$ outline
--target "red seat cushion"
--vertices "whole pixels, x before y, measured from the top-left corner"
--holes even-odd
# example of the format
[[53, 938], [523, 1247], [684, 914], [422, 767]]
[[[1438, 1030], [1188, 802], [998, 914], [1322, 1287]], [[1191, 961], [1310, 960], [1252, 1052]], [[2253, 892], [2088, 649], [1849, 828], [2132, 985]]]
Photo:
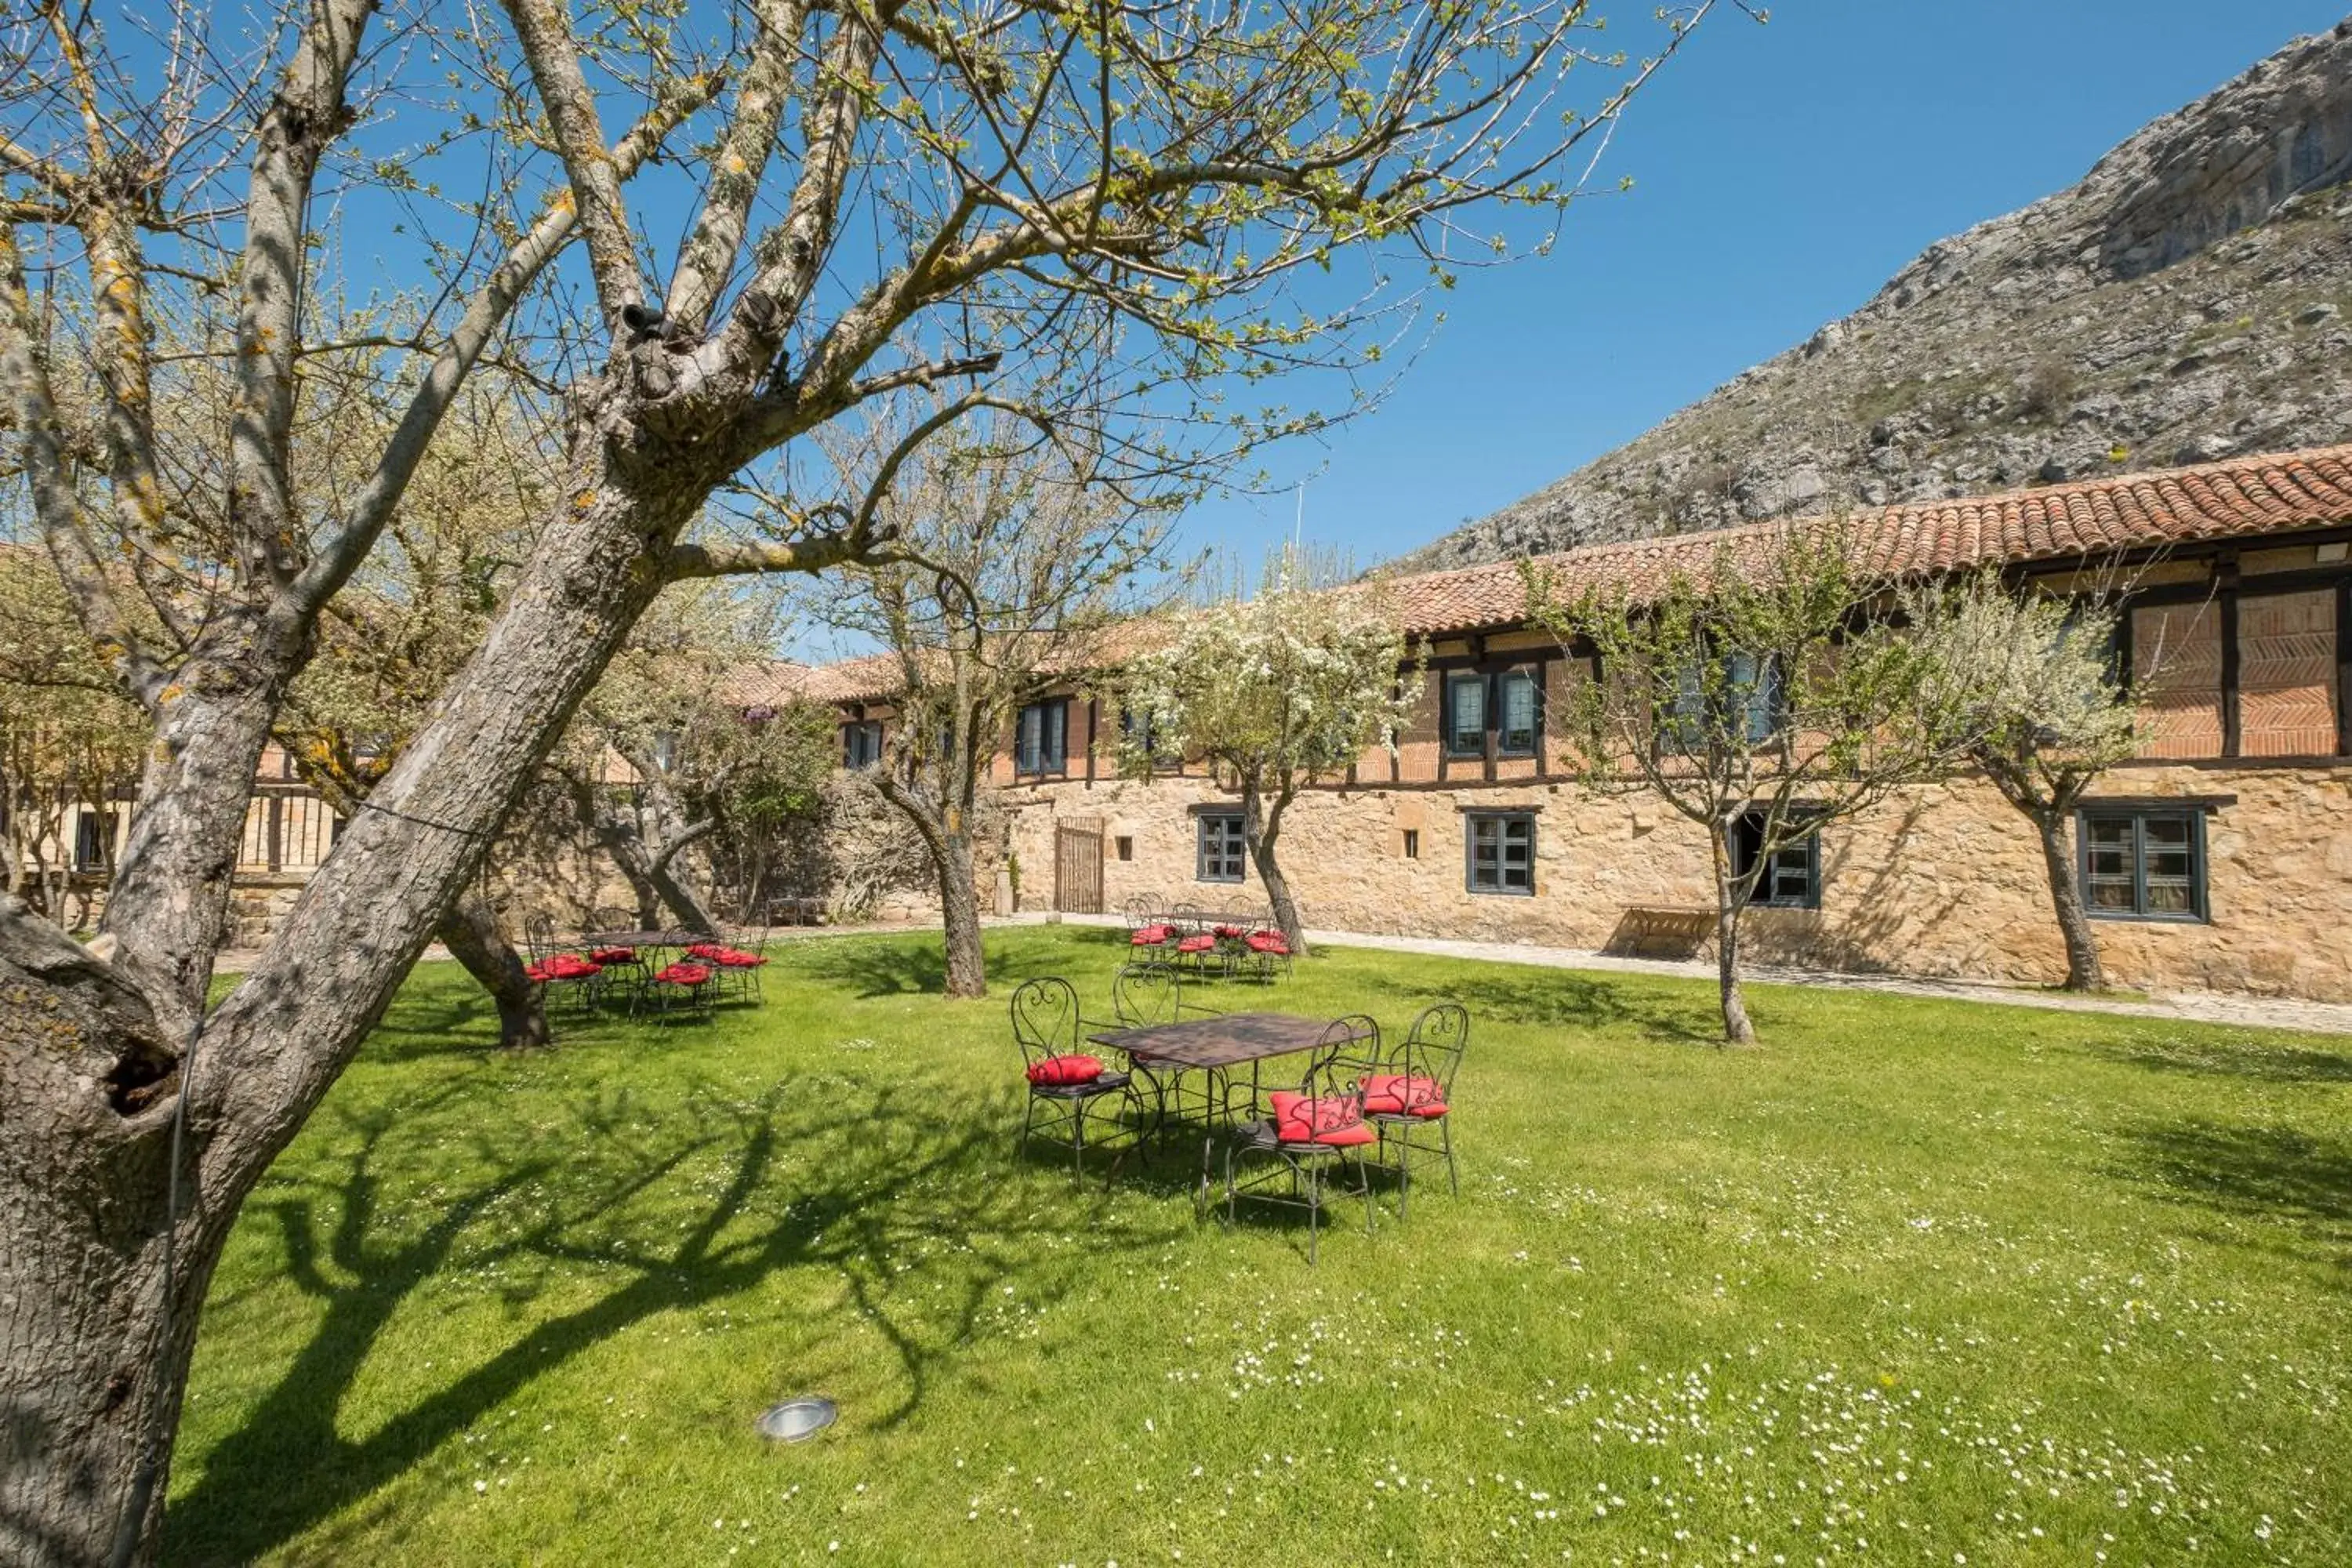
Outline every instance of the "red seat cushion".
[[589, 955], [591, 961], [600, 965], [610, 964], [625, 964], [634, 963], [636, 957], [635, 949], [628, 947], [609, 947], [593, 950]]
[[1272, 956], [1286, 956], [1289, 952], [1286, 941], [1279, 933], [1265, 931], [1251, 932], [1246, 939], [1246, 944], [1255, 952]]
[[1177, 952], [1183, 953], [1208, 952], [1214, 948], [1214, 937], [1204, 934], [1185, 937], [1177, 943]]
[[1130, 941], [1132, 945], [1160, 945], [1165, 943], [1172, 933], [1171, 928], [1164, 924], [1152, 924], [1138, 928], [1131, 934]]
[[1055, 1086], [1065, 1086], [1090, 1082], [1101, 1076], [1105, 1067], [1097, 1058], [1086, 1054], [1071, 1054], [1052, 1057], [1030, 1063], [1025, 1071], [1031, 1084]]
[[526, 977], [535, 983], [543, 984], [552, 981], [582, 980], [594, 977], [602, 973], [600, 964], [579, 955], [571, 953], [557, 953], [526, 968]]
[[1361, 1122], [1360, 1104], [1354, 1096], [1312, 1097], [1293, 1091], [1276, 1091], [1268, 1097], [1275, 1117], [1276, 1139], [1285, 1142], [1314, 1142], [1336, 1146], [1349, 1146], [1373, 1141], [1378, 1135]]
[[706, 942], [690, 944], [685, 951], [692, 958], [708, 963], [717, 963], [720, 961], [720, 956], [726, 950], [716, 942]]
[[1438, 1081], [1425, 1077], [1386, 1074], [1367, 1076], [1362, 1082], [1365, 1110], [1368, 1114], [1402, 1115], [1412, 1114], [1433, 1119], [1446, 1114], [1447, 1108], [1442, 1098], [1443, 1090]]
[[768, 961], [764, 955], [748, 951], [730, 947], [719, 949], [715, 962], [723, 967], [735, 968], [747, 968], [763, 966]]
[[707, 983], [711, 977], [712, 972], [710, 968], [701, 963], [680, 961], [669, 964], [654, 976], [655, 980], [667, 984], [691, 986]]

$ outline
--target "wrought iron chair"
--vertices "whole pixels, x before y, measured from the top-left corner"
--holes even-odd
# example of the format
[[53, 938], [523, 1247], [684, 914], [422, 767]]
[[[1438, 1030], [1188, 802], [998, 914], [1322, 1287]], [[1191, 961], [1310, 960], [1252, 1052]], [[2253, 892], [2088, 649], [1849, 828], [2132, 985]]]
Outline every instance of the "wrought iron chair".
[[1398, 1171], [1400, 1219], [1409, 1213], [1412, 1158], [1416, 1152], [1444, 1158], [1451, 1191], [1458, 1195], [1458, 1175], [1451, 1140], [1453, 1084], [1469, 1038], [1471, 1020], [1466, 1008], [1456, 1003], [1441, 1003], [1423, 1009], [1381, 1070], [1363, 1078], [1367, 1115], [1379, 1135], [1378, 1159], [1384, 1169], [1392, 1165]]
[[[1359, 1014], [1339, 1017], [1328, 1026], [1297, 1091], [1275, 1091], [1263, 1097], [1259, 1115], [1237, 1128], [1226, 1146], [1224, 1164], [1225, 1220], [1233, 1225], [1240, 1198], [1305, 1208], [1308, 1215], [1310, 1267], [1319, 1261], [1319, 1226], [1327, 1205], [1328, 1172], [1353, 1161], [1356, 1170], [1355, 1194], [1364, 1198], [1368, 1237], [1374, 1226], [1365, 1149], [1377, 1146], [1380, 1133], [1365, 1121], [1364, 1094], [1351, 1058], [1360, 1054], [1378, 1055], [1377, 1022]], [[1202, 1193], [1205, 1199], [1209, 1184], [1209, 1144], [1204, 1143]], [[1256, 1174], [1247, 1173], [1253, 1162], [1264, 1167]]]
[[[1188, 1017], [1219, 1016], [1220, 1010], [1186, 1000], [1181, 973], [1164, 962], [1144, 961], [1123, 964], [1112, 980], [1113, 1016], [1120, 1028], [1136, 1028], [1177, 1022]], [[1181, 1118], [1190, 1103], [1205, 1116], [1222, 1115], [1227, 1100], [1224, 1075], [1214, 1068], [1203, 1073], [1198, 1085], [1188, 1084], [1191, 1069], [1129, 1053], [1129, 1067], [1141, 1072], [1159, 1100], [1162, 1122], [1171, 1103]]]
[[1291, 972], [1294, 960], [1293, 951], [1278, 928], [1268, 921], [1246, 932], [1241, 941], [1241, 950], [1236, 959], [1236, 971], [1263, 982], [1270, 982], [1278, 973], [1286, 977]]
[[1149, 962], [1166, 962], [1178, 934], [1160, 900], [1147, 894], [1129, 900], [1121, 911], [1129, 929], [1129, 942], [1136, 958]]
[[1121, 910], [1122, 917], [1130, 931], [1151, 925], [1166, 923], [1163, 901], [1155, 895], [1137, 895], [1127, 900]]
[[525, 976], [541, 988], [548, 1005], [553, 1008], [559, 997], [569, 997], [575, 1007], [583, 1012], [597, 1001], [603, 985], [603, 968], [590, 958], [556, 941], [552, 920], [542, 911], [527, 916], [524, 924], [527, 963]]
[[748, 950], [714, 940], [694, 944], [688, 949], [688, 956], [716, 970], [716, 985], [721, 995], [730, 994], [743, 1000], [755, 1002], [764, 999], [760, 976], [768, 961], [764, 950], [770, 939], [770, 928], [761, 927], [754, 947]]
[[1129, 1073], [1108, 1070], [1097, 1058], [1079, 1052], [1084, 1028], [1074, 987], [1061, 978], [1040, 978], [1023, 983], [1012, 995], [1010, 1009], [1014, 1041], [1023, 1055], [1028, 1089], [1018, 1149], [1025, 1159], [1031, 1141], [1038, 1132], [1067, 1133], [1076, 1173], [1082, 1173], [1088, 1114], [1098, 1102], [1115, 1096], [1139, 1119], [1142, 1108]]
[[719, 973], [716, 966], [688, 955], [668, 963], [648, 976], [638, 990], [631, 1010], [648, 1009], [664, 1021], [681, 1016], [696, 1020], [710, 1017], [719, 993]]

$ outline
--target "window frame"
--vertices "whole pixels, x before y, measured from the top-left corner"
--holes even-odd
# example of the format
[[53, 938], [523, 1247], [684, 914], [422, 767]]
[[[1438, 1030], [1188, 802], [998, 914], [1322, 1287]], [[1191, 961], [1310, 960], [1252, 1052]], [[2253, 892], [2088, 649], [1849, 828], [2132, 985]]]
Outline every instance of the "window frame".
[[[857, 772], [877, 765], [882, 756], [883, 725], [879, 720], [853, 720], [843, 722], [843, 765], [845, 771]], [[859, 754], [861, 749], [866, 752], [861, 761]], [[863, 749], [859, 743], [862, 739], [866, 743]]]
[[[1444, 755], [1451, 760], [1481, 759], [1487, 754], [1487, 742], [1492, 730], [1491, 679], [1487, 672], [1476, 670], [1448, 670], [1443, 676], [1441, 711], [1441, 745]], [[1480, 713], [1477, 744], [1465, 749], [1456, 745], [1461, 731], [1457, 716], [1457, 689], [1473, 686], [1479, 691]]]
[[[1497, 808], [1465, 811], [1464, 815], [1465, 889], [1472, 896], [1535, 897], [1538, 841], [1537, 813], [1533, 810]], [[1525, 887], [1508, 886], [1507, 828], [1515, 825], [1523, 825], [1526, 832]], [[1494, 871], [1496, 879], [1491, 886], [1479, 883], [1478, 839], [1481, 828], [1492, 826], [1496, 830]]]
[[[1068, 772], [1068, 698], [1060, 696], [1022, 705], [1015, 716], [1013, 756], [1015, 776], [1023, 777], [1046, 776]], [[1035, 756], [1029, 755], [1024, 734], [1031, 712], [1039, 714], [1039, 743]], [[1047, 721], [1050, 717], [1053, 744], [1049, 749], [1046, 743]]]
[[[1803, 854], [1804, 893], [1794, 899], [1779, 896], [1773, 889], [1779, 871], [1778, 865], [1768, 868], [1759, 879], [1745, 907], [1792, 910], [1817, 910], [1822, 908], [1822, 883], [1820, 830], [1818, 825], [1796, 843], [1782, 846], [1772, 858], [1795, 854]], [[1749, 868], [1746, 862], [1761, 846], [1760, 826], [1754, 837], [1755, 848], [1750, 848], [1748, 827], [1751, 820], [1759, 824], [1766, 814], [1760, 809], [1743, 810], [1734, 827], [1733, 867], [1735, 876], [1745, 876]]]
[[[1196, 814], [1196, 858], [1195, 881], [1230, 886], [1246, 881], [1248, 871], [1248, 851], [1240, 812], [1202, 812]], [[1212, 824], [1217, 825], [1214, 830], [1219, 841], [1214, 854], [1219, 863], [1229, 861], [1234, 868], [1232, 875], [1212, 874]]]
[[[2085, 802], [2075, 812], [2076, 863], [2084, 915], [2093, 920], [2172, 924], [2210, 924], [2210, 861], [2207, 851], [2204, 809], [2194, 806], [2122, 805]], [[2179, 820], [2187, 829], [2184, 843], [2190, 865], [2188, 884], [2190, 908], [2185, 911], [2153, 910], [2148, 906], [2147, 824], [2151, 819]], [[2134, 907], [2129, 910], [2099, 907], [2092, 897], [2092, 822], [2102, 819], [2128, 821], [2132, 826], [2130, 854]]]
[[[1538, 756], [1543, 747], [1544, 683], [1541, 665], [1517, 665], [1496, 672], [1493, 677], [1489, 705], [1495, 754], [1499, 758], [1522, 759]], [[1510, 731], [1506, 728], [1508, 707], [1508, 687], [1513, 680], [1523, 680], [1528, 688], [1531, 704], [1527, 743], [1521, 747], [1509, 742]]]

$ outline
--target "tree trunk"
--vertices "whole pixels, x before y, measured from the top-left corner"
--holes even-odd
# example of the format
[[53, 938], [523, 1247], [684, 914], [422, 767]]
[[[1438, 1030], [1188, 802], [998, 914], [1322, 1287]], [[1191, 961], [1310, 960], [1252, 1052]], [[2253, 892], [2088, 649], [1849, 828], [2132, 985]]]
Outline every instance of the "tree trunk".
[[2068, 813], [2056, 809], [2042, 809], [2032, 813], [2045, 860], [2053, 909], [2067, 952], [2067, 974], [2063, 988], [2071, 992], [2095, 992], [2105, 989], [2103, 963], [2082, 894], [2078, 864], [2073, 853], [2068, 832]]
[[[135, 1499], [150, 1430], [161, 1433], [131, 1562], [152, 1563], [168, 1458], [202, 1293], [241, 1203], [349, 1063], [613, 651], [665, 580], [668, 549], [711, 487], [694, 448], [639, 452], [603, 426], [593, 405], [583, 412], [563, 506], [481, 647], [348, 826], [253, 968], [207, 1020], [201, 1047], [187, 1063], [187, 1146], [169, 1335], [158, 1335], [165, 1182], [177, 1059], [217, 945], [244, 809], [272, 702], [251, 681], [231, 687], [215, 726], [159, 720], [190, 744], [167, 762], [156, 745], [109, 916], [123, 944], [119, 963], [99, 958], [12, 902], [0, 906], [0, 1561], [81, 1565], [109, 1559], [113, 1521]], [[633, 461], [626, 476], [607, 466], [614, 453]], [[179, 700], [194, 710], [212, 695], [192, 691]]]
[[659, 910], [651, 904], [665, 905], [682, 926], [696, 932], [716, 934], [719, 923], [693, 888], [675, 873], [675, 857], [657, 857], [646, 842], [635, 812], [596, 801], [587, 786], [578, 786], [581, 810], [587, 815], [589, 825], [639, 899], [640, 918], [649, 925], [659, 923]]
[[971, 836], [968, 829], [944, 832], [939, 840], [936, 858], [941, 896], [946, 958], [946, 994], [952, 998], [979, 998], [987, 995], [987, 976]]
[[1733, 871], [1728, 824], [1718, 823], [1713, 831], [1712, 853], [1718, 897], [1717, 945], [1721, 1011], [1726, 1044], [1746, 1046], [1756, 1043], [1756, 1032], [1744, 1004], [1739, 977], [1739, 928], [1748, 889], [1739, 886], [1743, 879]]
[[1243, 826], [1244, 840], [1267, 897], [1273, 917], [1293, 955], [1306, 956], [1307, 950], [1300, 914], [1278, 862], [1277, 848], [1283, 816], [1290, 797], [1287, 794], [1277, 794], [1271, 811], [1265, 811], [1259, 788], [1253, 781], [1244, 781], [1243, 795]]
[[545, 1014], [543, 988], [528, 979], [522, 960], [507, 939], [488, 900], [477, 889], [459, 895], [437, 928], [437, 937], [496, 1003], [499, 1023], [499, 1047], [508, 1050], [545, 1047], [551, 1042]]
[[159, 1026], [152, 1007], [120, 973], [12, 899], [0, 904], [0, 1050], [13, 1078], [0, 1130], [0, 1560], [16, 1565], [106, 1563], [127, 1518], [133, 1540], [152, 1542], [163, 1506], [162, 1458], [168, 1453], [200, 1304], [228, 1218], [197, 1207], [183, 1184], [173, 1289], [165, 1292], [166, 1174], [181, 1040]]

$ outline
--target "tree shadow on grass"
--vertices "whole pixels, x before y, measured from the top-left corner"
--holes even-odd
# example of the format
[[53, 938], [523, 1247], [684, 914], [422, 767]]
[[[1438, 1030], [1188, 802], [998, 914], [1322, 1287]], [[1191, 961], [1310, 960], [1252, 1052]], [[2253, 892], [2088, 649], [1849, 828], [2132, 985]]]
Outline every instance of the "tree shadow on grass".
[[2252, 1037], [2216, 1039], [2144, 1035], [2092, 1044], [2090, 1049], [2111, 1059], [2153, 1070], [2211, 1077], [2229, 1077], [2279, 1083], [2352, 1083], [2352, 1049], [2338, 1051], [2284, 1046]]
[[[525, 1129], [481, 1111], [471, 1152], [478, 1178], [461, 1185], [427, 1172], [387, 1172], [386, 1141], [414, 1118], [415, 1107], [341, 1119], [357, 1142], [331, 1179], [255, 1203], [243, 1224], [275, 1227], [287, 1281], [323, 1307], [318, 1328], [166, 1513], [166, 1559], [174, 1563], [239, 1563], [267, 1553], [381, 1489], [544, 1374], [654, 1315], [729, 1300], [781, 1269], [811, 1268], [848, 1281], [857, 1312], [837, 1313], [839, 1332], [877, 1330], [897, 1357], [903, 1396], [874, 1424], [905, 1421], [964, 1344], [989, 1331], [981, 1315], [1003, 1283], [1039, 1270], [1043, 1239], [1068, 1228], [1067, 1205], [1038, 1203], [1036, 1183], [994, 1170], [1006, 1152], [1006, 1110], [999, 1098], [956, 1111], [919, 1089], [831, 1086], [819, 1107], [776, 1090], [751, 1104], [701, 1100], [654, 1114], [625, 1094], [604, 1094]], [[337, 1414], [368, 1372], [374, 1342], [421, 1285], [456, 1268], [495, 1278], [509, 1310], [528, 1321], [533, 1300], [556, 1285], [566, 1301], [594, 1286], [593, 1300], [542, 1315], [504, 1348], [471, 1352], [462, 1341], [447, 1347], [465, 1370], [353, 1440], [341, 1431]], [[1163, 1246], [1174, 1219], [1116, 1211], [1088, 1220], [1089, 1251]], [[959, 1303], [943, 1327], [940, 1302]]]
[[1514, 971], [1494, 965], [1496, 973], [1432, 981], [1412, 972], [1384, 973], [1369, 983], [1415, 1009], [1442, 1001], [1457, 1001], [1469, 1009], [1474, 1019], [1540, 1028], [1602, 1030], [1629, 1028], [1654, 1041], [1713, 1046], [1723, 1044], [1719, 1018], [1712, 996], [1697, 1003], [1570, 971]]
[[2352, 1283], [2352, 1141], [2319, 1137], [2291, 1128], [2223, 1124], [2200, 1120], [2188, 1120], [2145, 1128], [2135, 1134], [2142, 1163], [2132, 1174], [2162, 1187], [2177, 1201], [2193, 1203], [2234, 1215], [2285, 1222], [2302, 1234], [2319, 1260], [2333, 1264], [2347, 1283]]

